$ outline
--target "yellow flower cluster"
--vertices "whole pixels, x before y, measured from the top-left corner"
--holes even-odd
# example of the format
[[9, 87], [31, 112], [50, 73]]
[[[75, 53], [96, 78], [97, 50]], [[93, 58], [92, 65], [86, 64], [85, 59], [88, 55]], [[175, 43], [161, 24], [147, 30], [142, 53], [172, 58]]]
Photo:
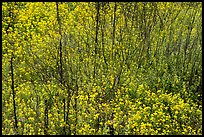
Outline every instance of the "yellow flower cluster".
[[[187, 9], [189, 3], [184, 3], [183, 7], [181, 3], [147, 3], [143, 2], [135, 3], [104, 3], [66, 2], [50, 3], [38, 2], [34, 3], [16, 2], [15, 3], [3, 2], [2, 9], [2, 110], [2, 134], [7, 135], [17, 134], [30, 135], [45, 135], [43, 134], [56, 135], [69, 134], [73, 135], [96, 134], [98, 135], [115, 133], [113, 134], [138, 135], [157, 135], [202, 134], [202, 102], [200, 106], [191, 97], [190, 90], [195, 91], [193, 85], [190, 89], [187, 82], [182, 83], [184, 78], [180, 75], [180, 64], [186, 64], [186, 69], [183, 70], [181, 75], [191, 75], [184, 70], [190, 70], [194, 67], [199, 70], [199, 66], [198, 61], [194, 64], [187, 63], [195, 60], [200, 57], [200, 51], [195, 57], [191, 57], [191, 51], [197, 52], [201, 50], [201, 43], [197, 49], [192, 48], [196, 42], [200, 40], [201, 27], [201, 4], [190, 6]], [[192, 45], [185, 53], [185, 48], [174, 53], [177, 47], [170, 47], [175, 44], [177, 46], [182, 43], [188, 42], [180, 39], [190, 38], [189, 46]], [[171, 73], [168, 65], [176, 66], [169, 63], [172, 60], [179, 65], [175, 67], [179, 74]], [[13, 62], [14, 74], [14, 89], [12, 85], [10, 60], [13, 55], [14, 59]], [[168, 45], [172, 55], [167, 55], [168, 48], [164, 46]], [[191, 21], [191, 16], [195, 15], [195, 20]], [[18, 129], [14, 128], [15, 122], [17, 122]], [[13, 101], [13, 88], [15, 93], [15, 97]], [[148, 66], [149, 60], [154, 63]], [[187, 25], [192, 24], [192, 29]], [[201, 75], [197, 77], [201, 80]], [[189, 82], [193, 83], [194, 79]], [[59, 19], [57, 16], [59, 11]], [[189, 14], [187, 17], [185, 13]], [[62, 49], [58, 46], [61, 45]]]

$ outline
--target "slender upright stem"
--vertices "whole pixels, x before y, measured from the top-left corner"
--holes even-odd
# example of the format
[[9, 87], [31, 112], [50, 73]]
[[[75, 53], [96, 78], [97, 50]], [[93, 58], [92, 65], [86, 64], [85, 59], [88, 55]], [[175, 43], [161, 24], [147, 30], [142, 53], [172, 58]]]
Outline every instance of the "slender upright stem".
[[18, 133], [18, 127], [17, 123], [18, 123], [17, 119], [16, 108], [15, 95], [16, 95], [14, 87], [14, 75], [13, 60], [14, 56], [13, 53], [10, 61], [11, 76], [11, 86], [13, 97], [13, 108], [14, 112], [13, 110], [14, 118], [14, 128], [17, 135]]

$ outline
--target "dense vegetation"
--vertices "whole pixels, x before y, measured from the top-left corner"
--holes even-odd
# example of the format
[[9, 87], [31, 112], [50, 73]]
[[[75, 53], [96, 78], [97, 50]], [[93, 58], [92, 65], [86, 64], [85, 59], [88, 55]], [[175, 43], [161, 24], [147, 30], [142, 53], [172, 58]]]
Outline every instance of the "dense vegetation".
[[37, 135], [46, 134], [118, 134], [131, 134], [135, 135], [142, 134], [202, 134], [202, 18], [202, 3], [166, 2], [159, 3], [131, 2], [91, 2], [87, 3], [63, 2], [2, 2], [2, 134], [33, 134]]

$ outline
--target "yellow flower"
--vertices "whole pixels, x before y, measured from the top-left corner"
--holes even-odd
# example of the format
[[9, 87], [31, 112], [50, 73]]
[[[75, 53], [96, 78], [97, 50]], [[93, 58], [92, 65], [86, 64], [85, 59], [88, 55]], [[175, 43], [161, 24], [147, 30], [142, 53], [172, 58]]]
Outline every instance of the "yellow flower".
[[18, 122], [18, 126], [21, 127], [21, 122]]
[[168, 130], [169, 126], [170, 125], [165, 125]]
[[106, 125], [111, 125], [112, 123], [109, 119], [106, 123]]
[[152, 124], [148, 123], [147, 125], [148, 127], [152, 127]]
[[34, 121], [34, 118], [33, 117], [29, 117], [28, 120], [33, 121]]
[[98, 113], [94, 115], [94, 119], [97, 119], [99, 115], [99, 113]]
[[118, 124], [114, 123], [113, 126], [115, 128], [116, 128]]
[[190, 126], [186, 127], [190, 130], [193, 128]]

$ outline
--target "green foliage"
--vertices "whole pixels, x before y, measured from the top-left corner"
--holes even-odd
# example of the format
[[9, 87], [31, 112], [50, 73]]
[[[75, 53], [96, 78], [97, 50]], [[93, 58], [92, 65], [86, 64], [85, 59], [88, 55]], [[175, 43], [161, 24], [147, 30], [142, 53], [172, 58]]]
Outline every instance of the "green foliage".
[[[73, 135], [94, 134], [100, 135], [109, 134], [112, 126], [114, 134], [133, 135], [179, 135], [183, 134], [194, 135], [202, 135], [202, 59], [202, 4], [197, 2], [161, 2], [157, 3], [135, 2], [128, 3], [120, 2], [85, 3], [67, 2], [2, 2], [2, 134], [7, 135], [15, 134], [32, 135], [57, 135], [69, 134]], [[14, 88], [12, 88], [11, 69], [10, 63], [13, 56]], [[15, 113], [17, 117], [17, 130], [15, 126], [14, 117]], [[13, 111], [16, 106], [16, 112]], [[15, 99], [15, 107], [13, 103]]]

